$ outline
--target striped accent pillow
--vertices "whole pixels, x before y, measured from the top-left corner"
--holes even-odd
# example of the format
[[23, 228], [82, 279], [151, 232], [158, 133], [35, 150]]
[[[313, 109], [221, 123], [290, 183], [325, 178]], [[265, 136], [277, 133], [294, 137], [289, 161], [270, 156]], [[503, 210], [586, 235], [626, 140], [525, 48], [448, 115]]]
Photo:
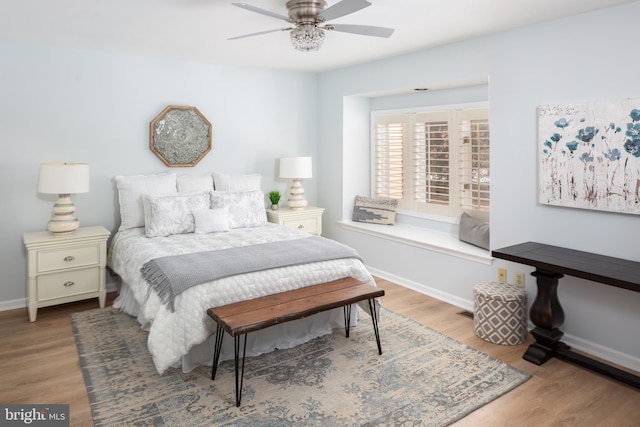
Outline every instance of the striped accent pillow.
[[370, 198], [362, 196], [356, 196], [352, 219], [352, 221], [388, 225], [394, 225], [395, 223], [396, 212], [398, 201], [397, 199], [382, 198], [378, 199]]

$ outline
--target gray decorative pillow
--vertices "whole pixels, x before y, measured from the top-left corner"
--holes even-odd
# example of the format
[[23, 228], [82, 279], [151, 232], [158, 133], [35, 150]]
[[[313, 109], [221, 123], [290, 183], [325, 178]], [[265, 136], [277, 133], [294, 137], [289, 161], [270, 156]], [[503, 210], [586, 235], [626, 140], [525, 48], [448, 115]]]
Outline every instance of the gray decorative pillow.
[[352, 218], [353, 221], [388, 225], [394, 225], [398, 200], [385, 198], [375, 199], [362, 196], [356, 196]]
[[208, 209], [210, 204], [209, 195], [205, 193], [192, 195], [170, 195], [164, 196], [144, 195], [143, 199], [145, 226], [145, 233], [146, 237], [150, 237], [167, 236], [177, 234], [193, 233], [195, 230], [195, 223], [192, 211], [199, 209]]
[[459, 240], [482, 248], [488, 250], [490, 247], [490, 227], [489, 223], [478, 220], [465, 213], [461, 215], [459, 226]]
[[229, 213], [229, 224], [230, 228], [252, 227], [262, 225], [267, 222], [264, 198], [264, 193], [261, 191], [242, 191], [238, 192], [224, 191], [215, 191], [210, 193], [211, 197], [211, 209], [227, 208]]

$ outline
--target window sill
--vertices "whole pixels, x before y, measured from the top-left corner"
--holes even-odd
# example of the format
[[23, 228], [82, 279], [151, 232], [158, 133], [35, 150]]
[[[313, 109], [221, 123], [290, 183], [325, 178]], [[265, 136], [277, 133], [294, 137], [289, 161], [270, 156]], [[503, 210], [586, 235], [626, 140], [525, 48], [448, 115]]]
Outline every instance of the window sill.
[[364, 223], [347, 220], [342, 220], [339, 223], [342, 228], [349, 230], [366, 234], [432, 251], [457, 257], [484, 264], [491, 265], [493, 258], [490, 251], [459, 241], [456, 235], [446, 232], [403, 224], [398, 224], [391, 226]]

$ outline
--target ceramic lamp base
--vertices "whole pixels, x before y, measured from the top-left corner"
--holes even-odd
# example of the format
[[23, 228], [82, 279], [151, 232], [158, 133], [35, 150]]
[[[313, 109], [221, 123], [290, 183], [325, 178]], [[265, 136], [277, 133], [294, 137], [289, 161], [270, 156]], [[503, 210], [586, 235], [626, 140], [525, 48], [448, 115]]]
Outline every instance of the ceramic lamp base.
[[305, 208], [308, 203], [304, 196], [304, 190], [301, 184], [301, 179], [293, 179], [293, 183], [290, 189], [290, 196], [287, 202], [288, 207], [293, 210], [301, 210]]
[[53, 208], [53, 215], [51, 220], [49, 221], [47, 229], [54, 234], [64, 234], [71, 233], [78, 229], [80, 224], [77, 218], [74, 217], [75, 207], [68, 194], [61, 194]]

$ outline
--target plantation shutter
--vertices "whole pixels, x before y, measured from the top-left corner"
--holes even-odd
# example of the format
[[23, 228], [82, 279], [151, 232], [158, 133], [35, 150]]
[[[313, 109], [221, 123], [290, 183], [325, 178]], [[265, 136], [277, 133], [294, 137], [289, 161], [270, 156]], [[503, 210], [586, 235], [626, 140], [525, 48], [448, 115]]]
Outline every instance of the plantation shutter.
[[395, 120], [391, 117], [388, 117], [376, 123], [375, 142], [375, 197], [402, 199], [404, 194], [403, 175], [404, 171], [403, 164], [403, 160], [404, 150], [403, 145], [405, 137], [405, 122]]
[[460, 160], [459, 165], [461, 206], [463, 210], [489, 211], [490, 207], [490, 145], [488, 116], [486, 110], [468, 110], [461, 112], [459, 145]]
[[443, 205], [449, 205], [450, 197], [449, 161], [450, 157], [449, 146], [449, 125], [447, 120], [437, 120], [431, 121], [417, 120], [414, 126], [413, 155], [413, 189], [414, 201], [418, 203], [427, 203]]
[[377, 115], [374, 119], [375, 144], [374, 148], [374, 197], [399, 199], [398, 207], [405, 210], [456, 218], [465, 210], [482, 211], [488, 212], [490, 208], [490, 146], [488, 112], [487, 108], [472, 108], [422, 112], [412, 112], [388, 115]]

